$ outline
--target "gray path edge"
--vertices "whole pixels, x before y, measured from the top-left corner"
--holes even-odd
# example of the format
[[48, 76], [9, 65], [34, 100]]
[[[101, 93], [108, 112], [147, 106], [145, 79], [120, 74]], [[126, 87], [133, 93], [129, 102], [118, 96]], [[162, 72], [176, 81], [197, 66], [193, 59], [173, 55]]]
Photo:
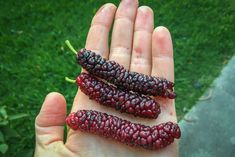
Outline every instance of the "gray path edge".
[[235, 156], [235, 55], [223, 69], [219, 77], [215, 79], [210, 88], [205, 92], [201, 98], [204, 98], [204, 100], [199, 100], [196, 104], [185, 116], [179, 123], [181, 128], [182, 134], [180, 141], [180, 157], [230, 157]]

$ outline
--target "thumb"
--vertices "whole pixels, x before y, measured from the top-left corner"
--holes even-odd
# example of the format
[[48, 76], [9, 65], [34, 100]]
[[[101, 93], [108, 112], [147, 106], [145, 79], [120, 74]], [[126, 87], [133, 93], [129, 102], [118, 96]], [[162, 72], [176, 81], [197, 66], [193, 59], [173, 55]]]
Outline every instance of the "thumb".
[[66, 115], [66, 101], [64, 97], [60, 94], [55, 92], [52, 92], [47, 95], [41, 108], [40, 112], [36, 118], [35, 122], [36, 140], [36, 144], [38, 145], [45, 146], [54, 142], [58, 142], [59, 141], [63, 142], [64, 132], [64, 127]]

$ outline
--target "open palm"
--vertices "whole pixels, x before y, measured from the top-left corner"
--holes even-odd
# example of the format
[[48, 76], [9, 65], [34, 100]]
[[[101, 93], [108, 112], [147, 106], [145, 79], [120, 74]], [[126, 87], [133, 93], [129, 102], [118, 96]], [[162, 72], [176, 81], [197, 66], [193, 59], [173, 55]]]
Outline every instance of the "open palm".
[[[109, 3], [102, 6], [93, 18], [86, 42], [86, 49], [94, 51], [100, 54], [107, 59], [116, 61], [126, 68], [136, 72], [154, 76], [162, 76], [172, 81], [174, 80], [173, 50], [171, 38], [169, 31], [164, 27], [158, 27], [154, 30], [153, 11], [148, 7], [144, 6], [138, 7], [138, 0], [122, 0], [118, 8], [114, 5]], [[169, 157], [178, 156], [178, 146], [177, 141], [162, 150], [155, 151], [145, 150], [141, 148], [135, 148], [122, 144], [111, 139], [106, 139], [99, 136], [69, 129], [66, 143], [63, 142], [64, 134], [64, 127], [66, 112], [66, 102], [63, 96], [57, 93], [50, 93], [46, 98], [41, 110], [36, 119], [35, 125], [36, 131], [36, 143], [35, 156], [55, 156], [102, 157], [106, 156], [141, 157], [161, 157]], [[78, 91], [73, 103], [72, 111], [76, 111], [79, 109], [90, 109], [108, 113], [133, 122], [148, 125], [155, 125], [160, 123], [169, 121], [176, 122], [176, 115], [175, 111], [174, 100], [155, 98], [161, 104], [161, 113], [156, 120], [151, 120], [120, 113], [111, 108], [104, 107], [91, 100], [80, 91]], [[109, 32], [114, 19], [114, 23], [110, 50], [108, 43]]]

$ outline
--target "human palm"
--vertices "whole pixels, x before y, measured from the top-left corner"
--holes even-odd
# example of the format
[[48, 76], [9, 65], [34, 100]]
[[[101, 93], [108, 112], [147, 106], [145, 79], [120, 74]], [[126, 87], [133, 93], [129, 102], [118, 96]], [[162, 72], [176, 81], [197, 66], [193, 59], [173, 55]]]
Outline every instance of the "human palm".
[[[106, 4], [101, 7], [93, 18], [86, 42], [86, 48], [100, 54], [104, 57], [110, 60], [114, 60], [129, 70], [154, 76], [162, 76], [172, 81], [174, 80], [173, 51], [171, 37], [169, 31], [164, 27], [158, 27], [154, 30], [153, 11], [148, 7], [144, 6], [138, 7], [138, 0], [122, 0], [118, 8], [111, 4]], [[126, 157], [132, 156], [139, 157], [145, 156], [146, 157], [171, 157], [178, 156], [178, 146], [177, 141], [161, 150], [154, 151], [131, 147], [115, 141], [111, 139], [107, 139], [91, 134], [69, 129], [66, 142], [63, 142], [64, 134], [64, 128], [66, 113], [66, 102], [63, 96], [57, 93], [50, 93], [46, 98], [40, 112], [35, 121], [36, 135], [36, 141], [35, 156], [48, 156], [52, 157], [56, 156], [87, 157], [121, 156]], [[102, 106], [91, 100], [79, 90], [75, 97], [72, 109], [72, 112], [82, 109], [96, 110], [117, 116], [135, 123], [139, 123], [147, 125], [156, 125], [163, 122], [171, 121], [176, 122], [176, 117], [174, 100], [160, 98], [156, 97], [161, 106], [161, 113], [156, 120], [152, 120], [136, 117], [115, 111], [114, 109]], [[108, 39], [113, 20], [114, 22], [110, 50], [108, 44]]]

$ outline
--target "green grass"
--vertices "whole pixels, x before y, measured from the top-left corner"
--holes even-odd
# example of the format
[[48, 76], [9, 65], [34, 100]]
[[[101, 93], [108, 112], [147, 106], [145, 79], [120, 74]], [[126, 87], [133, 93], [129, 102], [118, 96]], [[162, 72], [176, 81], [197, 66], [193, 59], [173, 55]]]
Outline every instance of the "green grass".
[[[26, 113], [30, 116], [10, 122], [9, 126], [17, 130], [19, 136], [12, 138], [6, 138], [5, 141], [9, 144], [9, 148], [5, 156], [28, 156], [24, 153], [32, 154], [34, 147], [34, 120], [47, 93], [54, 91], [62, 93], [66, 98], [68, 105], [68, 109], [70, 109], [76, 89], [73, 85], [69, 84], [64, 81], [64, 76], [74, 77], [80, 72], [80, 68], [75, 63], [73, 54], [65, 47], [64, 41], [68, 39], [73, 43], [74, 47], [79, 48], [84, 47], [86, 37], [92, 17], [98, 8], [105, 2], [112, 2], [118, 5], [118, 1], [110, 0], [69, 1], [61, 0], [55, 1], [42, 0], [35, 2], [32, 0], [25, 1], [21, 0], [16, 1], [12, 0], [0, 1], [0, 75], [1, 79], [0, 84], [0, 106], [5, 105], [9, 115], [20, 113]], [[155, 15], [155, 25], [163, 25], [169, 28], [172, 34], [174, 44], [175, 58], [176, 91], [178, 95], [176, 102], [177, 113], [180, 118], [189, 110], [217, 76], [219, 75], [220, 71], [234, 53], [234, 44], [235, 34], [233, 28], [235, 20], [234, 5], [231, 0], [219, 1], [221, 0], [176, 1], [172, 0], [166, 1], [161, 0], [155, 1], [141, 0], [140, 5], [148, 5], [153, 8]]]

